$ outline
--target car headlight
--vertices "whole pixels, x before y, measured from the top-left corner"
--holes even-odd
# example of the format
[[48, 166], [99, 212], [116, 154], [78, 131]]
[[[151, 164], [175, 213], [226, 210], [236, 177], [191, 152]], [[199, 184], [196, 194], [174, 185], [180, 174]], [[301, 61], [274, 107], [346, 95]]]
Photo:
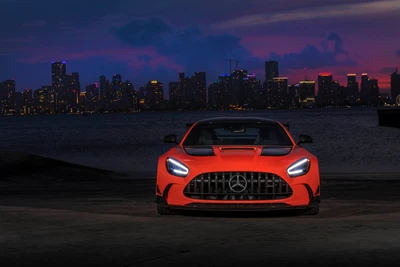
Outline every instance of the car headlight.
[[308, 158], [304, 158], [302, 159], [297, 161], [288, 167], [287, 171], [288, 174], [291, 178], [301, 176], [305, 174], [309, 171], [310, 165], [310, 161]]
[[173, 175], [181, 177], [185, 177], [188, 175], [189, 169], [189, 168], [179, 161], [172, 158], [167, 158], [166, 163], [166, 167], [169, 173]]

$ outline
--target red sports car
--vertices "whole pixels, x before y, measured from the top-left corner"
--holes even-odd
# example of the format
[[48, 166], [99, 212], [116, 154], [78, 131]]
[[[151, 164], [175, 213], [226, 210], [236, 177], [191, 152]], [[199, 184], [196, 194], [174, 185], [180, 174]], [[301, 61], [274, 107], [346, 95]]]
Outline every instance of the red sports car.
[[182, 210], [263, 211], [293, 209], [298, 211], [302, 214], [315, 215], [319, 214], [320, 194], [320, 175], [317, 157], [302, 147], [300, 143], [312, 143], [312, 138], [306, 135], [300, 135], [300, 140], [296, 143], [284, 124], [274, 120], [255, 117], [219, 117], [201, 120], [191, 125], [179, 143], [175, 134], [166, 135], [164, 142], [176, 144], [175, 146], [159, 157], [157, 171], [156, 192], [157, 213], [161, 215], [175, 214]]

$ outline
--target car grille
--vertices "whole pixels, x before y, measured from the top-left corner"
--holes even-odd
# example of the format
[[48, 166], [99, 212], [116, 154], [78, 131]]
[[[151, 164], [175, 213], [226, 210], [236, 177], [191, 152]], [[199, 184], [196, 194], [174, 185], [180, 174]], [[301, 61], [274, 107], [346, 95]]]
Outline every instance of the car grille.
[[293, 192], [289, 185], [280, 176], [271, 173], [257, 172], [214, 172], [210, 173], [204, 173], [193, 178], [187, 185], [184, 190], [184, 194], [187, 198], [210, 200], [267, 200], [282, 199], [290, 197]]

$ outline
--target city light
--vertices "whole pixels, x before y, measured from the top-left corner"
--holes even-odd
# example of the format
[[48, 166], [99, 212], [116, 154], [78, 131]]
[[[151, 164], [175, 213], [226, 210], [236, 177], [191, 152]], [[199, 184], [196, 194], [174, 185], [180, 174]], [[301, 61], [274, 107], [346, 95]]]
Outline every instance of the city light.
[[333, 75], [331, 73], [327, 72], [322, 72], [318, 74], [320, 75], [318, 76], [323, 76], [324, 77]]
[[[288, 108], [314, 108], [394, 105], [400, 92], [400, 75], [397, 71], [391, 74], [392, 96], [386, 93], [381, 93], [377, 78], [366, 79], [367, 73], [362, 73], [360, 87], [355, 73], [348, 73], [346, 84], [340, 84], [330, 72], [321, 72], [317, 77], [330, 77], [316, 80], [308, 80], [307, 76], [298, 82], [292, 81], [288, 83], [289, 77], [279, 75], [278, 62], [269, 65], [262, 79], [256, 79], [256, 74], [243, 69], [221, 74], [215, 82], [207, 84], [205, 72], [195, 72], [192, 76], [186, 77], [182, 71], [176, 80], [168, 83], [168, 90], [164, 93], [164, 84], [158, 80], [149, 80], [147, 84], [136, 89], [129, 80], [124, 82], [120, 74], [113, 73], [112, 79], [108, 80], [102, 75], [100, 81], [84, 86], [80, 84], [78, 72], [66, 73], [66, 61], [52, 62], [51, 71], [51, 85], [47, 85], [35, 90], [25, 89], [21, 92], [16, 92], [16, 83], [13, 78], [0, 83], [0, 115], [20, 115], [80, 113], [81, 112], [99, 113], [156, 110], [236, 110], [259, 109]], [[169, 93], [169, 97], [165, 97], [165, 93]]]
[[315, 84], [315, 81], [303, 80], [304, 81], [300, 81], [300, 84]]

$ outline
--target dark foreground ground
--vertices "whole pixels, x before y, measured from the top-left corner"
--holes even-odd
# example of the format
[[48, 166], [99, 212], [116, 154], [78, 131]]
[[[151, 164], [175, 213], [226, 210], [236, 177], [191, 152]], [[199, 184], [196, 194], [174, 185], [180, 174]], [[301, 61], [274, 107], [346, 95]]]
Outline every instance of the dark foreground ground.
[[284, 214], [232, 214], [198, 213], [181, 216], [158, 216], [155, 211], [154, 196], [154, 180], [128, 180], [114, 173], [84, 168], [53, 161], [49, 162], [36, 158], [34, 165], [31, 159], [23, 165], [2, 165], [2, 175], [0, 179], [0, 266], [159, 266], [299, 266], [305, 264], [320, 266], [399, 266], [400, 252], [400, 180], [398, 175], [373, 177], [369, 175], [365, 181], [362, 175], [348, 177], [344, 176], [327, 175], [322, 177], [322, 202], [319, 216], [288, 216]]

